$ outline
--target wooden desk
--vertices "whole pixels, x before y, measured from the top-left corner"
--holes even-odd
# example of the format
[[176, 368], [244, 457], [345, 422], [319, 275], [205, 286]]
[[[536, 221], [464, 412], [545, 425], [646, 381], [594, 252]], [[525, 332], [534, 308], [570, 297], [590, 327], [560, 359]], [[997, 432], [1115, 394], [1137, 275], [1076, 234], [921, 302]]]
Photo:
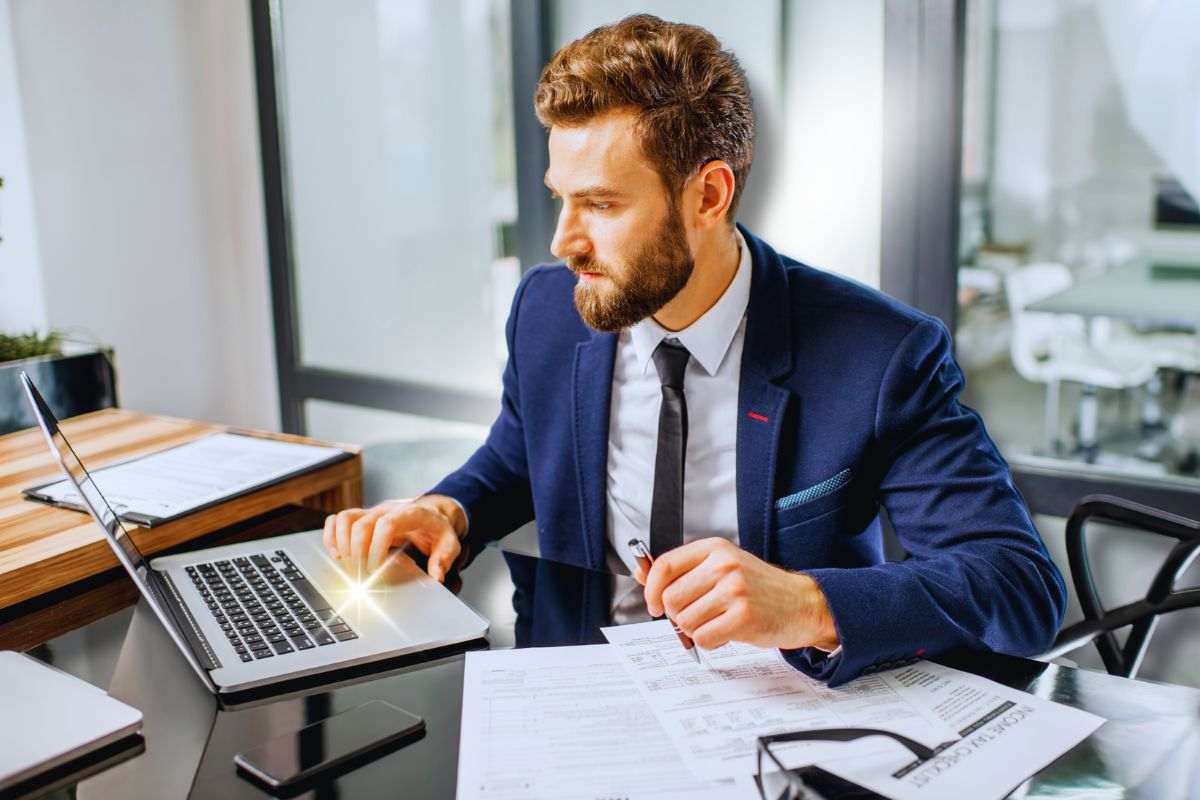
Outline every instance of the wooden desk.
[[[24, 500], [21, 489], [61, 477], [61, 470], [49, 452], [40, 429], [29, 429], [0, 437], [0, 649], [26, 649], [129, 604], [136, 596], [99, 528], [89, 515]], [[150, 529], [125, 524], [137, 546], [146, 555], [156, 554], [218, 531], [245, 532], [258, 530], [288, 505], [328, 512], [361, 505], [361, 456], [357, 448], [341, 444], [353, 457]], [[227, 426], [137, 413], [119, 409], [108, 409], [62, 421], [60, 426], [85, 465], [93, 469], [190, 441], [213, 432], [228, 430]], [[318, 443], [301, 437], [262, 433], [272, 439]]]

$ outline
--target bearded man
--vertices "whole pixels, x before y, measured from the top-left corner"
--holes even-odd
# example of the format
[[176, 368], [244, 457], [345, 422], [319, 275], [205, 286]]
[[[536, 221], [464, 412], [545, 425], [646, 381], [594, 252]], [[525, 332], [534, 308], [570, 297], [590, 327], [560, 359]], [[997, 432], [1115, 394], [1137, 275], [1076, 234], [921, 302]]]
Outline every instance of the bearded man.
[[[462, 553], [478, 549], [535, 518], [543, 558], [615, 574], [601, 588], [575, 593], [570, 615], [557, 612], [526, 627], [527, 639], [568, 643], [609, 618], [626, 621], [667, 614], [704, 649], [738, 641], [779, 649], [793, 666], [832, 684], [909, 659], [960, 648], [1029, 655], [1050, 645], [1065, 607], [1065, 586], [979, 417], [959, 402], [963, 381], [944, 325], [874, 290], [782, 256], [734, 220], [753, 157], [755, 121], [746, 79], [736, 59], [705, 29], [640, 15], [594, 31], [558, 51], [540, 77], [535, 110], [549, 132], [548, 188], [562, 203], [551, 251], [564, 263], [535, 267], [518, 285], [506, 330], [509, 351], [500, 413], [479, 451], [420, 499], [340, 512], [326, 521], [325, 544], [333, 554], [375, 565], [395, 546], [410, 542], [428, 556], [428, 572], [439, 580]], [[884, 508], [908, 559], [885, 562], [880, 517]], [[628, 541], [646, 538], [657, 561], [647, 575], [639, 570]]]

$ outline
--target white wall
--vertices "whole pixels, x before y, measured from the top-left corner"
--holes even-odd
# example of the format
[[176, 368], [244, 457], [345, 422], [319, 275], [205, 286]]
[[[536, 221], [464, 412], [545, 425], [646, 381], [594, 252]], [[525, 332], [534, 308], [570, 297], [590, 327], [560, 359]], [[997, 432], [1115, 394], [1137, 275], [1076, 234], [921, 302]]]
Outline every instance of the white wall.
[[788, 0], [788, 17], [784, 109], [780, 170], [765, 207], [764, 234], [782, 251], [818, 267], [834, 271], [878, 288], [880, 280], [880, 247], [882, 204], [883, 98], [883, 0]]
[[72, 0], [8, 0], [34, 197], [46, 323], [54, 328], [81, 328], [116, 349], [121, 404], [128, 408], [253, 426], [278, 427], [278, 420], [248, 7], [242, 0], [121, 0], [96, 4]]
[[0, 280], [0, 333], [19, 333], [45, 328], [46, 315], [38, 254], [37, 235], [33, 210], [33, 199], [28, 164], [20, 90], [13, 51], [9, 0], [0, 0], [0, 175], [5, 181], [0, 193]]

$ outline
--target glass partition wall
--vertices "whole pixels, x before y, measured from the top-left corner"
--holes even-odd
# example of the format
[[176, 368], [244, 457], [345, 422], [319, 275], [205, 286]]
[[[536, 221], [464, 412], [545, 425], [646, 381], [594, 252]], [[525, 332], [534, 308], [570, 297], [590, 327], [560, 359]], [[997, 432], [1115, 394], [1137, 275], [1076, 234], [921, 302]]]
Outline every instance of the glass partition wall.
[[1155, 493], [1170, 506], [1200, 487], [1200, 338], [1200, 218], [1194, 198], [1200, 194], [1196, 119], [1200, 110], [1200, 5], [1092, 2], [1046, 3], [1035, 0], [967, 0], [965, 31], [956, 352], [968, 378], [968, 403], [979, 410], [1014, 468], [1027, 476], [1058, 478], [1066, 499], [1086, 488]]
[[[332, 4], [312, 0], [256, 1], [250, 4], [254, 15], [281, 391], [286, 429], [335, 438], [367, 428], [405, 439], [480, 431], [496, 412], [504, 353], [503, 326], [519, 275], [512, 238], [517, 214], [509, 35], [510, 10], [507, 0], [357, 0]], [[357, 422], [355, 409], [376, 408]]]

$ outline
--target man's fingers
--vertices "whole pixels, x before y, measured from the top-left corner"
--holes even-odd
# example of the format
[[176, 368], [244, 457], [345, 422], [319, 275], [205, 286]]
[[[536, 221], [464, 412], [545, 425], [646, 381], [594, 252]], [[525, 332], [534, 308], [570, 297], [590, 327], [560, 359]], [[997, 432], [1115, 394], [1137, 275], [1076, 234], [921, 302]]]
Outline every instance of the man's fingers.
[[461, 549], [461, 544], [453, 531], [447, 531], [439, 539], [429, 556], [428, 563], [428, 571], [431, 577], [440, 582], [444, 582], [445, 576]]
[[723, 614], [728, 609], [728, 598], [717, 588], [707, 592], [689, 604], [678, 612], [668, 612], [672, 621], [686, 633], [692, 635], [710, 621]]
[[662, 594], [662, 605], [666, 614], [678, 622], [678, 615], [686, 609], [694, 602], [710, 593], [718, 583], [724, 572], [719, 566], [710, 564], [711, 559], [706, 557], [704, 561], [688, 572], [682, 575], [665, 588]]
[[662, 602], [662, 593], [670, 584], [702, 562], [716, 548], [730, 544], [725, 540], [718, 538], [710, 538], [692, 542], [664, 553], [653, 563], [645, 584], [645, 596], [647, 607], [652, 616], [658, 617], [664, 613]]
[[707, 650], [716, 649], [726, 644], [733, 639], [737, 623], [734, 614], [728, 610], [712, 618], [695, 630], [690, 636], [696, 644]]
[[402, 541], [401, 524], [402, 515], [394, 513], [388, 513], [379, 518], [374, 525], [374, 531], [370, 539], [366, 560], [367, 575], [373, 574], [382, 564], [392, 546]]
[[371, 538], [376, 521], [385, 515], [386, 510], [381, 508], [374, 508], [365, 513], [351, 524], [349, 554], [351, 563], [360, 568], [364, 567]]
[[337, 558], [337, 550], [334, 527], [337, 515], [331, 515], [327, 516], [324, 523], [323, 538], [323, 544], [330, 556]]
[[366, 512], [362, 508], [346, 509], [336, 515], [334, 526], [334, 537], [338, 558], [346, 558], [350, 555], [351, 527], [356, 520]]

